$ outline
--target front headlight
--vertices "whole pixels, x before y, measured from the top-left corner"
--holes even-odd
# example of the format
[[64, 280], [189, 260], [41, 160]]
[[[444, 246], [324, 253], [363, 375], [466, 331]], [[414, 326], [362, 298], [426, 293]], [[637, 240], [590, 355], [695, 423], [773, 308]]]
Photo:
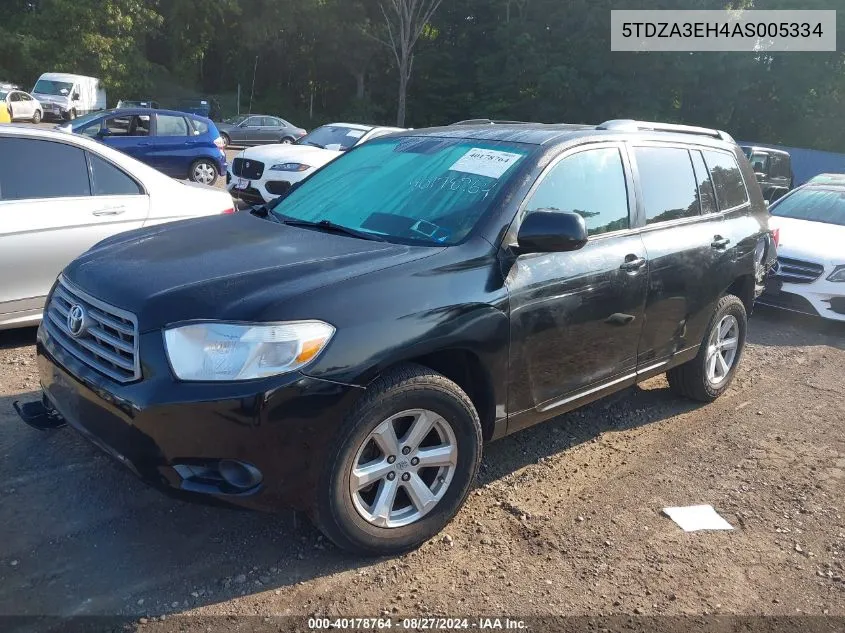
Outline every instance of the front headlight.
[[299, 172], [306, 171], [312, 167], [308, 165], [294, 162], [287, 163], [275, 164], [270, 167], [270, 171], [278, 171]]
[[165, 329], [164, 335], [167, 355], [176, 378], [187, 381], [233, 381], [255, 379], [294, 371], [311, 361], [325, 348], [335, 331], [333, 326], [321, 321], [296, 321], [273, 324], [238, 324], [217, 322], [197, 323]]
[[845, 265], [839, 265], [834, 270], [827, 278], [829, 281], [838, 282], [845, 282]]

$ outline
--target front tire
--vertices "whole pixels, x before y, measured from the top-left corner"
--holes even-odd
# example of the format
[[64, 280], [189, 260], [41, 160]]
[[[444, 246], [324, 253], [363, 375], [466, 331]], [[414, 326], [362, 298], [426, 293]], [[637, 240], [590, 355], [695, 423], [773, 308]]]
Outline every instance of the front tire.
[[65, 116], [66, 121], [71, 121], [76, 119], [77, 117], [77, 113], [75, 109], [76, 108], [73, 108], [69, 110]]
[[478, 415], [471, 401], [458, 385], [440, 374], [421, 366], [408, 364], [400, 367], [375, 381], [345, 419], [340, 434], [326, 461], [310, 516], [323, 533], [341, 548], [360, 554], [377, 555], [395, 555], [417, 547], [436, 534], [452, 519], [466, 499], [480, 463], [482, 436]]
[[282, 144], [292, 144], [294, 141], [294, 139], [290, 137], [283, 137], [279, 142]]
[[40, 110], [36, 110], [33, 115], [32, 119], [32, 123], [34, 124], [38, 124], [41, 122], [42, 118], [42, 114]]
[[215, 184], [219, 176], [216, 165], [212, 161], [205, 159], [201, 159], [196, 161], [191, 165], [188, 176], [191, 181], [210, 186]]
[[728, 389], [733, 380], [744, 350], [747, 327], [747, 314], [743, 302], [735, 295], [725, 295], [718, 303], [696, 357], [690, 361], [666, 372], [671, 391], [675, 394], [706, 403], [712, 402]]

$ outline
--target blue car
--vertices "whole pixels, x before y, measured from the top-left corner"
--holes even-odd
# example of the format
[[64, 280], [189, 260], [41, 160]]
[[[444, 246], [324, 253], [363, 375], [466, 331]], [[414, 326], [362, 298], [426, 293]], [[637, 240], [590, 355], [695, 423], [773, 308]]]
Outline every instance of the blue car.
[[223, 141], [214, 123], [206, 118], [181, 112], [143, 108], [128, 108], [97, 112], [59, 126], [61, 130], [89, 136], [125, 153], [175, 178], [184, 179], [207, 185], [213, 185], [221, 174], [226, 174], [227, 166]]

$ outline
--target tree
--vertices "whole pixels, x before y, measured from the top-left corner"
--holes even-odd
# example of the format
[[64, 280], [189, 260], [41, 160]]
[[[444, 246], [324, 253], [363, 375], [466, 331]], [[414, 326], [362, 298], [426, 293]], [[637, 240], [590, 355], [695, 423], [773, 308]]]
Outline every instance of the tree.
[[379, 5], [384, 18], [390, 43], [384, 42], [393, 51], [399, 71], [399, 87], [397, 113], [397, 123], [398, 127], [404, 127], [406, 112], [407, 89], [413, 68], [414, 55], [413, 51], [418, 39], [422, 35], [434, 14], [443, 0], [389, 0]]

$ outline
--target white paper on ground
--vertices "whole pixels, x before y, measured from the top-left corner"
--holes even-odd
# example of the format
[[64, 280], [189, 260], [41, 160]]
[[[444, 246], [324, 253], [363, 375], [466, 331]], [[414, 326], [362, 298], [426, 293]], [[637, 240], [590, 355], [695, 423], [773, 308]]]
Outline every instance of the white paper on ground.
[[675, 507], [668, 507], [663, 509], [663, 512], [680, 526], [686, 532], [702, 530], [731, 530], [734, 528], [709, 505], [695, 505], [697, 506]]
[[455, 171], [483, 176], [498, 179], [516, 162], [524, 156], [522, 154], [479, 148], [472, 148], [453, 164], [449, 169]]

